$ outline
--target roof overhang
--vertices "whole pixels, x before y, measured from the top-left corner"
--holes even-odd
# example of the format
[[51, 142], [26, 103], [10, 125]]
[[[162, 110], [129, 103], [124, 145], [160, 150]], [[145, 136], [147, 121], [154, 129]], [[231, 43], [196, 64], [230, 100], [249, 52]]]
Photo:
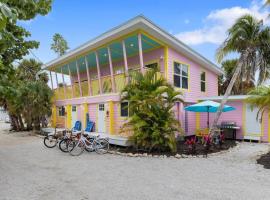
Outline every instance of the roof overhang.
[[53, 67], [58, 66], [73, 59], [77, 58], [81, 55], [86, 53], [92, 50], [94, 50], [107, 43], [118, 38], [128, 34], [137, 30], [141, 30], [147, 33], [156, 38], [163, 43], [174, 49], [190, 59], [198, 63], [204, 67], [210, 70], [219, 75], [223, 74], [223, 70], [219, 67], [195, 51], [189, 47], [172, 35], [162, 29], [156, 25], [151, 21], [145, 17], [140, 15], [106, 32], [95, 38], [68, 52], [62, 56], [51, 61], [43, 65], [42, 68], [44, 70]]
[[[250, 95], [232, 95], [228, 97], [228, 100], [244, 100], [252, 96]], [[211, 100], [216, 101], [220, 101], [222, 100], [224, 96], [213, 96], [211, 97], [204, 97], [197, 99], [200, 101]]]

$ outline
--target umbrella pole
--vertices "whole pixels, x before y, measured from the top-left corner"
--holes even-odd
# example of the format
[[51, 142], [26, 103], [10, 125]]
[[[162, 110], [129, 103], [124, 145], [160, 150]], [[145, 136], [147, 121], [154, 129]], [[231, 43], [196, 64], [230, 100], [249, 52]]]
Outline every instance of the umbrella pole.
[[207, 111], [208, 118], [207, 125], [209, 130], [209, 105], [207, 108], [208, 113]]

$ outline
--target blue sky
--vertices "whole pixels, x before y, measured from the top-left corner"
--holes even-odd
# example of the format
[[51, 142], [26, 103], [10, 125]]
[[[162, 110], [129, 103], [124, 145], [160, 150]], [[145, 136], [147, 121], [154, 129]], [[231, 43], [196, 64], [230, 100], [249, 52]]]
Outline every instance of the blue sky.
[[161, 27], [177, 37], [210, 60], [215, 62], [215, 51], [226, 36], [226, 31], [233, 23], [235, 19], [244, 14], [249, 13], [254, 15], [259, 18], [266, 19], [267, 15], [267, 11], [262, 8], [263, 1], [259, 0], [252, 1], [246, 0], [188, 0], [116, 0], [112, 1], [106, 0], [55, 0], [52, 7], [52, 11], [46, 16], [39, 16], [33, 20], [25, 22], [18, 22], [33, 34], [30, 38], [41, 42], [39, 49], [32, 51], [41, 61], [45, 63], [56, 57], [56, 54], [50, 49], [53, 33], [61, 33], [68, 42], [70, 50], [108, 30], [140, 14], [144, 15]]

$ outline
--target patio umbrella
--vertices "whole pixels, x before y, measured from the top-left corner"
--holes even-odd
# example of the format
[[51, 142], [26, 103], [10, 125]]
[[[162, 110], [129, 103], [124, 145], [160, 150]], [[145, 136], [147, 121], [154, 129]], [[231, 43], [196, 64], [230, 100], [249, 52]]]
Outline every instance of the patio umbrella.
[[[185, 107], [184, 110], [194, 112], [207, 112], [208, 114], [208, 118], [207, 125], [209, 129], [209, 113], [213, 113], [217, 112], [218, 109], [220, 105], [220, 103], [212, 101], [206, 100], [208, 101], [205, 101], [195, 104]], [[226, 112], [230, 111], [235, 110], [235, 108], [231, 106], [225, 105], [224, 106], [222, 112]]]

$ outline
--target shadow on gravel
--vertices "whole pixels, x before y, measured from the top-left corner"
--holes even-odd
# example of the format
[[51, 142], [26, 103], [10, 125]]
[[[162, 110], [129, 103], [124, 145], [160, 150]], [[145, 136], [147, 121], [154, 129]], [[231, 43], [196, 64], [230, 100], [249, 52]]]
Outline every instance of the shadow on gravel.
[[258, 160], [257, 158], [257, 163], [262, 165], [265, 167], [263, 168], [270, 169], [270, 152], [269, 152], [265, 154], [263, 154]]

